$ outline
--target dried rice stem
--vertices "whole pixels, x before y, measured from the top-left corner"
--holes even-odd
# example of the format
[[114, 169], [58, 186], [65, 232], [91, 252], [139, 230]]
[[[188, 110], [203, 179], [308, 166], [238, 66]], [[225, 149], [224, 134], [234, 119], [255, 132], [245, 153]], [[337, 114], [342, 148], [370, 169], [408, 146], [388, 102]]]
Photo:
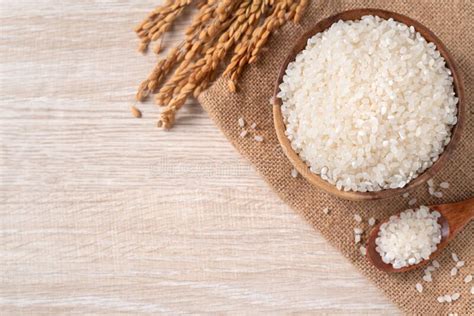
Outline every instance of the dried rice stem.
[[305, 10], [307, 7], [309, 3], [309, 0], [301, 0], [295, 10], [295, 13], [293, 21], [296, 23], [299, 23], [303, 15]]
[[166, 58], [159, 60], [147, 79], [140, 84], [137, 94], [137, 101], [144, 101], [149, 94], [156, 94], [155, 99], [157, 104], [164, 107], [160, 115], [158, 125], [168, 129], [174, 124], [177, 111], [184, 105], [188, 97], [192, 95], [196, 97], [209, 86], [218, 74], [221, 66], [231, 51], [230, 61], [225, 70], [223, 75], [229, 78], [228, 85], [230, 91], [237, 91], [237, 82], [247, 65], [254, 62], [261, 53], [272, 32], [288, 21], [299, 21], [305, 8], [308, 4], [309, 0], [166, 0], [165, 4], [154, 9], [135, 29], [140, 41], [139, 50], [144, 53], [152, 42], [160, 40], [154, 47], [155, 54], [161, 52], [163, 41], [163, 36], [182, 13], [187, 6], [193, 4], [199, 9], [192, 22], [185, 32], [185, 40], [169, 52]]
[[167, 0], [165, 4], [157, 8], [143, 21], [134, 29], [141, 39], [141, 43], [139, 45], [139, 51], [143, 53], [146, 52], [150, 43], [158, 40], [163, 34], [169, 30], [177, 18], [181, 15], [185, 8], [191, 4], [192, 0], [174, 0], [176, 1]]

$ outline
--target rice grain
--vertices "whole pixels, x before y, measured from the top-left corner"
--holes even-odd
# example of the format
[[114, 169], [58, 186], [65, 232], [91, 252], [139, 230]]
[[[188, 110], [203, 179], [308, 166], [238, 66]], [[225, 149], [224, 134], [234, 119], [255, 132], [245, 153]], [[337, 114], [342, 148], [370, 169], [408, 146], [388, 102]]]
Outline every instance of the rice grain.
[[422, 293], [423, 289], [423, 287], [421, 283], [417, 283], [415, 287], [416, 287], [416, 290], [420, 293]]
[[444, 189], [450, 188], [449, 187], [449, 183], [447, 182], [442, 182], [441, 184], [440, 182], [440, 187]]
[[451, 269], [450, 274], [452, 276], [456, 276], [458, 272], [458, 269], [455, 267]]
[[[327, 30], [308, 39], [306, 48], [298, 54], [293, 62], [288, 65], [277, 96], [282, 100], [281, 108], [286, 128], [286, 134], [293, 148], [310, 167], [311, 171], [318, 174], [322, 167], [328, 167], [328, 173], [322, 178], [340, 190], [366, 192], [402, 188], [432, 165], [443, 151], [450, 139], [452, 126], [457, 122], [457, 99], [454, 91], [452, 75], [439, 51], [418, 32], [410, 32], [407, 26], [391, 19], [386, 20], [373, 16], [365, 16], [356, 21], [339, 21], [331, 25]], [[428, 185], [434, 185], [431, 178]]]
[[470, 283], [473, 279], [472, 275], [470, 274], [468, 275], [464, 278], [464, 282], [466, 283]]
[[297, 178], [298, 176], [298, 172], [294, 167], [291, 171], [291, 175], [293, 178]]

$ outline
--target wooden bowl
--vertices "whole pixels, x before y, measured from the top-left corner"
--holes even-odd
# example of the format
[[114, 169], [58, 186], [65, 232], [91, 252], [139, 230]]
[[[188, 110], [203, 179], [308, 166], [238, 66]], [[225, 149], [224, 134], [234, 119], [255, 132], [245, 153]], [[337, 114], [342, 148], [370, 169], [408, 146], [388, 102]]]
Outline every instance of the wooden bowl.
[[[464, 90], [463, 84], [452, 57], [441, 41], [428, 29], [418, 22], [406, 16], [392, 12], [375, 9], [356, 9], [343, 12], [322, 20], [296, 41], [296, 44], [282, 65], [275, 87], [273, 99], [273, 107], [274, 123], [279, 141], [287, 157], [301, 175], [313, 185], [343, 199], [354, 200], [373, 200], [387, 198], [398, 195], [411, 190], [425, 182], [432, 177], [445, 165], [455, 148], [461, 137], [465, 119], [465, 113]], [[281, 101], [277, 96], [279, 90], [279, 86], [289, 63], [295, 60], [297, 54], [305, 48], [307, 43], [307, 39], [327, 29], [334, 23], [340, 20], [357, 20], [366, 15], [375, 15], [381, 18], [386, 19], [392, 18], [409, 26], [413, 26], [417, 32], [421, 33], [426, 40], [435, 44], [438, 50], [445, 59], [447, 67], [451, 70], [454, 81], [454, 87], [456, 95], [459, 99], [458, 104], [458, 119], [457, 124], [453, 126], [451, 140], [445, 148], [443, 152], [435, 163], [416, 178], [410, 181], [405, 187], [396, 189], [386, 189], [376, 192], [366, 192], [346, 191], [338, 190], [335, 186], [320, 178], [320, 176], [311, 172], [306, 164], [292, 148], [289, 140], [285, 134], [286, 128], [281, 111]]]

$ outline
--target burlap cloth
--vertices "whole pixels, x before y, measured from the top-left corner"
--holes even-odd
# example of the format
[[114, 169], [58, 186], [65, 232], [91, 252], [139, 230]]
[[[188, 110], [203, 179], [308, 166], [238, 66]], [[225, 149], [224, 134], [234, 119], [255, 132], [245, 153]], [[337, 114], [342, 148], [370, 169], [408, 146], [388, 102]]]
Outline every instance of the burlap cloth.
[[[378, 271], [360, 253], [353, 241], [354, 213], [359, 213], [365, 220], [365, 229], [368, 217], [381, 219], [407, 207], [407, 198], [397, 197], [381, 201], [359, 202], [346, 201], [327, 194], [311, 185], [300, 176], [295, 179], [290, 174], [292, 167], [280, 148], [274, 129], [272, 118], [272, 108], [269, 103], [280, 66], [294, 42], [304, 31], [324, 18], [348, 9], [373, 7], [393, 11], [412, 17], [428, 27], [443, 41], [454, 57], [465, 83], [467, 106], [467, 121], [462, 140], [447, 166], [436, 176], [435, 181], [448, 181], [451, 185], [441, 200], [431, 197], [427, 192], [427, 188], [424, 184], [409, 195], [417, 198], [419, 203], [436, 203], [462, 200], [474, 196], [474, 131], [472, 118], [474, 97], [474, 2], [470, 0], [385, 0], [381, 1], [357, 0], [337, 0], [325, 1], [313, 0], [301, 26], [287, 24], [280, 33], [274, 35], [268, 46], [268, 50], [256, 65], [247, 69], [239, 86], [240, 92], [236, 94], [229, 93], [224, 80], [218, 79], [211, 88], [200, 96], [199, 101], [232, 144], [253, 164], [261, 175], [283, 200], [313, 225], [330, 243], [336, 247], [369, 279], [373, 282], [406, 313], [425, 315], [445, 315], [451, 312], [474, 315], [473, 296], [468, 292], [473, 283], [465, 284], [462, 280], [466, 274], [474, 272], [474, 248], [471, 244], [474, 237], [474, 222], [470, 224], [444, 252], [440, 257], [441, 268], [433, 273], [433, 283], [422, 282], [423, 271], [419, 270], [403, 274], [388, 274]], [[258, 133], [266, 138], [263, 143], [257, 143], [251, 137], [239, 138], [240, 129], [237, 123], [239, 117], [258, 124]], [[467, 264], [456, 277], [451, 277], [449, 272], [454, 265], [450, 253], [455, 251]], [[462, 296], [457, 302], [440, 304], [435, 300], [439, 295], [460, 292]], [[423, 283], [424, 291], [420, 295], [414, 287], [417, 282]], [[332, 213], [328, 216], [322, 212], [323, 207], [329, 207]]]

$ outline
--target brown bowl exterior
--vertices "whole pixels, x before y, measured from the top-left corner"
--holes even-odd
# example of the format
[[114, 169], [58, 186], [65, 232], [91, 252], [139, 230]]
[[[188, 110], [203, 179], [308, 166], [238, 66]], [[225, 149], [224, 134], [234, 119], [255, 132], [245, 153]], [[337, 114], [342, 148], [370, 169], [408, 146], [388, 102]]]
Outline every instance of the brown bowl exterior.
[[[322, 20], [301, 37], [297, 40], [296, 44], [282, 65], [276, 84], [273, 99], [273, 106], [274, 124], [278, 138], [284, 152], [290, 161], [302, 176], [312, 184], [340, 198], [357, 201], [382, 199], [400, 195], [424, 183], [431, 178], [445, 165], [455, 148], [460, 139], [464, 125], [465, 117], [464, 86], [453, 59], [443, 43], [427, 28], [418, 22], [406, 16], [392, 12], [376, 9], [356, 9], [343, 12]], [[454, 87], [456, 95], [459, 99], [458, 104], [458, 119], [457, 124], [453, 127], [450, 141], [443, 152], [435, 163], [416, 178], [409, 182], [405, 187], [397, 189], [387, 189], [376, 192], [361, 192], [349, 191], [347, 192], [339, 190], [333, 185], [320, 178], [320, 176], [310, 172], [306, 164], [292, 148], [290, 142], [285, 134], [286, 128], [281, 110], [281, 100], [276, 97], [279, 91], [279, 86], [290, 62], [294, 61], [298, 53], [306, 47], [307, 39], [327, 29], [334, 23], [340, 20], [357, 20], [366, 15], [375, 15], [381, 18], [386, 19], [392, 18], [397, 21], [413, 27], [429, 42], [433, 42], [445, 60], [447, 67], [451, 70], [454, 81]]]

